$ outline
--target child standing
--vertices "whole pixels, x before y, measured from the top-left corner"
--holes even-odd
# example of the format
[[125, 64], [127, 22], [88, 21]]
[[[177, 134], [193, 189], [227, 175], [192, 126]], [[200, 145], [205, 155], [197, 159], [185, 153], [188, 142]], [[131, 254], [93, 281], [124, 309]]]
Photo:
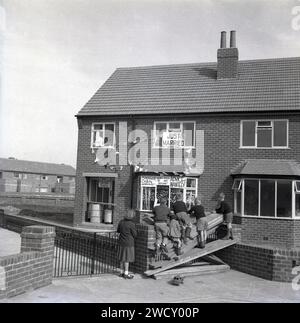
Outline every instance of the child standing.
[[129, 274], [129, 263], [134, 262], [135, 258], [135, 254], [134, 241], [137, 235], [135, 224], [133, 221], [135, 214], [135, 210], [129, 210], [127, 216], [125, 216], [123, 220], [120, 221], [118, 225], [117, 232], [120, 234], [119, 237], [118, 258], [120, 262], [120, 266], [121, 272], [120, 277], [127, 279], [132, 279], [133, 275]]
[[225, 200], [225, 195], [224, 193], [220, 193], [219, 195], [218, 204], [216, 208], [216, 212], [220, 214], [223, 214], [224, 220], [225, 225], [226, 224], [227, 228], [227, 232], [226, 236], [221, 240], [235, 239], [233, 237], [232, 229], [233, 215], [232, 210], [228, 203]]
[[181, 249], [182, 244], [181, 239], [182, 232], [181, 231], [181, 226], [179, 223], [178, 218], [176, 214], [171, 214], [170, 219], [171, 217], [171, 220], [169, 226], [169, 235], [174, 244], [174, 246], [177, 255], [182, 255], [183, 253]]
[[155, 246], [157, 254], [160, 248], [163, 253], [168, 253], [167, 245], [168, 239], [169, 228], [168, 225], [169, 220], [170, 210], [167, 206], [167, 201], [165, 198], [161, 198], [160, 201], [160, 205], [154, 207], [153, 212], [154, 216], [153, 218], [154, 222], [154, 226], [156, 234], [156, 241]]
[[204, 248], [205, 246], [206, 241], [207, 237], [207, 230], [208, 224], [204, 210], [204, 208], [201, 204], [201, 200], [199, 197], [195, 198], [195, 205], [188, 211], [191, 215], [196, 217], [197, 223], [198, 241], [198, 245], [200, 248]]
[[187, 244], [187, 239], [194, 240], [191, 236], [191, 232], [192, 224], [189, 216], [188, 215], [186, 204], [183, 201], [183, 197], [181, 192], [176, 193], [176, 201], [173, 205], [172, 211], [178, 216], [178, 219], [182, 224], [183, 235], [184, 243]]

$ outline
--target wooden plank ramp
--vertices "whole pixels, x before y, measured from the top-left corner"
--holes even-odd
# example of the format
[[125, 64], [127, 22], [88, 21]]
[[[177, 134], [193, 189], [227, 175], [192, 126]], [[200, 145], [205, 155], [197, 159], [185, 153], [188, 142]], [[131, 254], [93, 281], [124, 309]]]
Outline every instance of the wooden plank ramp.
[[[207, 233], [208, 235], [213, 234], [216, 229], [223, 221], [223, 215], [217, 214], [214, 213], [207, 216], [208, 224], [208, 228]], [[191, 233], [191, 238], [192, 236], [193, 240], [188, 240], [187, 244], [182, 244], [182, 248], [181, 249], [183, 252], [185, 254], [197, 246], [198, 243], [196, 238], [198, 234], [197, 235], [196, 227], [193, 225]], [[168, 251], [169, 251], [167, 255], [172, 259], [177, 258], [178, 258], [173, 247], [173, 243], [169, 240], [167, 244]], [[155, 261], [149, 264], [149, 268], [153, 269], [155, 268], [159, 268], [164, 264], [166, 260], [161, 260], [159, 261]], [[153, 253], [154, 249], [150, 249]]]
[[201, 265], [184, 267], [178, 268], [178, 267], [167, 270], [153, 275], [153, 278], [158, 279], [173, 277], [177, 275], [182, 275], [185, 277], [196, 276], [208, 274], [214, 274], [228, 271], [230, 269], [229, 265], [224, 264], [218, 265], [207, 264], [203, 264]]
[[238, 242], [235, 240], [216, 240], [208, 243], [204, 249], [194, 248], [194, 247], [190, 250], [182, 255], [174, 258], [170, 260], [158, 262], [159, 267], [152, 269], [148, 270], [143, 273], [147, 276], [151, 276], [167, 270], [201, 257], [205, 256], [235, 244]]

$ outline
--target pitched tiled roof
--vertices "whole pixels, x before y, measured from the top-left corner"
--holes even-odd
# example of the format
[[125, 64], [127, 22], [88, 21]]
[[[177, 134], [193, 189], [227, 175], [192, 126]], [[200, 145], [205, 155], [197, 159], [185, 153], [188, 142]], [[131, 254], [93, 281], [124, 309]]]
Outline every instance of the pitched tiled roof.
[[284, 160], [262, 159], [250, 159], [244, 161], [238, 165], [232, 170], [231, 175], [267, 175], [288, 176], [300, 176], [300, 163], [296, 161], [290, 160]]
[[0, 171], [6, 171], [26, 173], [38, 174], [68, 176], [75, 176], [76, 171], [72, 166], [63, 164], [58, 164], [48, 163], [29, 161], [14, 159], [10, 159], [0, 158]]
[[286, 58], [240, 61], [238, 67], [239, 75], [237, 79], [216, 79], [216, 63], [209, 63], [126, 68], [118, 68], [79, 112], [78, 116], [91, 115], [132, 115], [170, 113], [195, 113], [251, 111], [300, 110], [300, 57], [295, 58]]

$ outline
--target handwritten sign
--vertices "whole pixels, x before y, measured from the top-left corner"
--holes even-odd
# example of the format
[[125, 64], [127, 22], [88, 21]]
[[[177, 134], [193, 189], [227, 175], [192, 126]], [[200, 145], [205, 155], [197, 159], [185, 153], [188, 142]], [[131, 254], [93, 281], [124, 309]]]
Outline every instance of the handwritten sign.
[[186, 186], [186, 179], [185, 177], [173, 176], [167, 177], [147, 176], [142, 176], [141, 179], [141, 185], [144, 186], [152, 186], [163, 185], [170, 186], [176, 188], [182, 188]]

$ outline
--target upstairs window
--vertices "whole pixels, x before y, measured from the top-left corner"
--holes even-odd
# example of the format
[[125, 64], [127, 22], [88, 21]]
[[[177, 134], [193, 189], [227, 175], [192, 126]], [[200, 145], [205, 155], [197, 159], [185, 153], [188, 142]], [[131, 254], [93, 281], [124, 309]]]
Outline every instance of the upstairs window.
[[92, 132], [91, 137], [92, 135], [91, 142], [91, 148], [95, 148], [104, 147], [111, 148], [115, 146], [115, 124], [113, 123], [94, 123], [92, 126]]
[[241, 147], [244, 148], [288, 148], [288, 120], [242, 120], [241, 123]]
[[182, 122], [154, 122], [154, 148], [167, 148], [171, 147], [176, 148], [195, 148], [195, 121], [186, 121]]

